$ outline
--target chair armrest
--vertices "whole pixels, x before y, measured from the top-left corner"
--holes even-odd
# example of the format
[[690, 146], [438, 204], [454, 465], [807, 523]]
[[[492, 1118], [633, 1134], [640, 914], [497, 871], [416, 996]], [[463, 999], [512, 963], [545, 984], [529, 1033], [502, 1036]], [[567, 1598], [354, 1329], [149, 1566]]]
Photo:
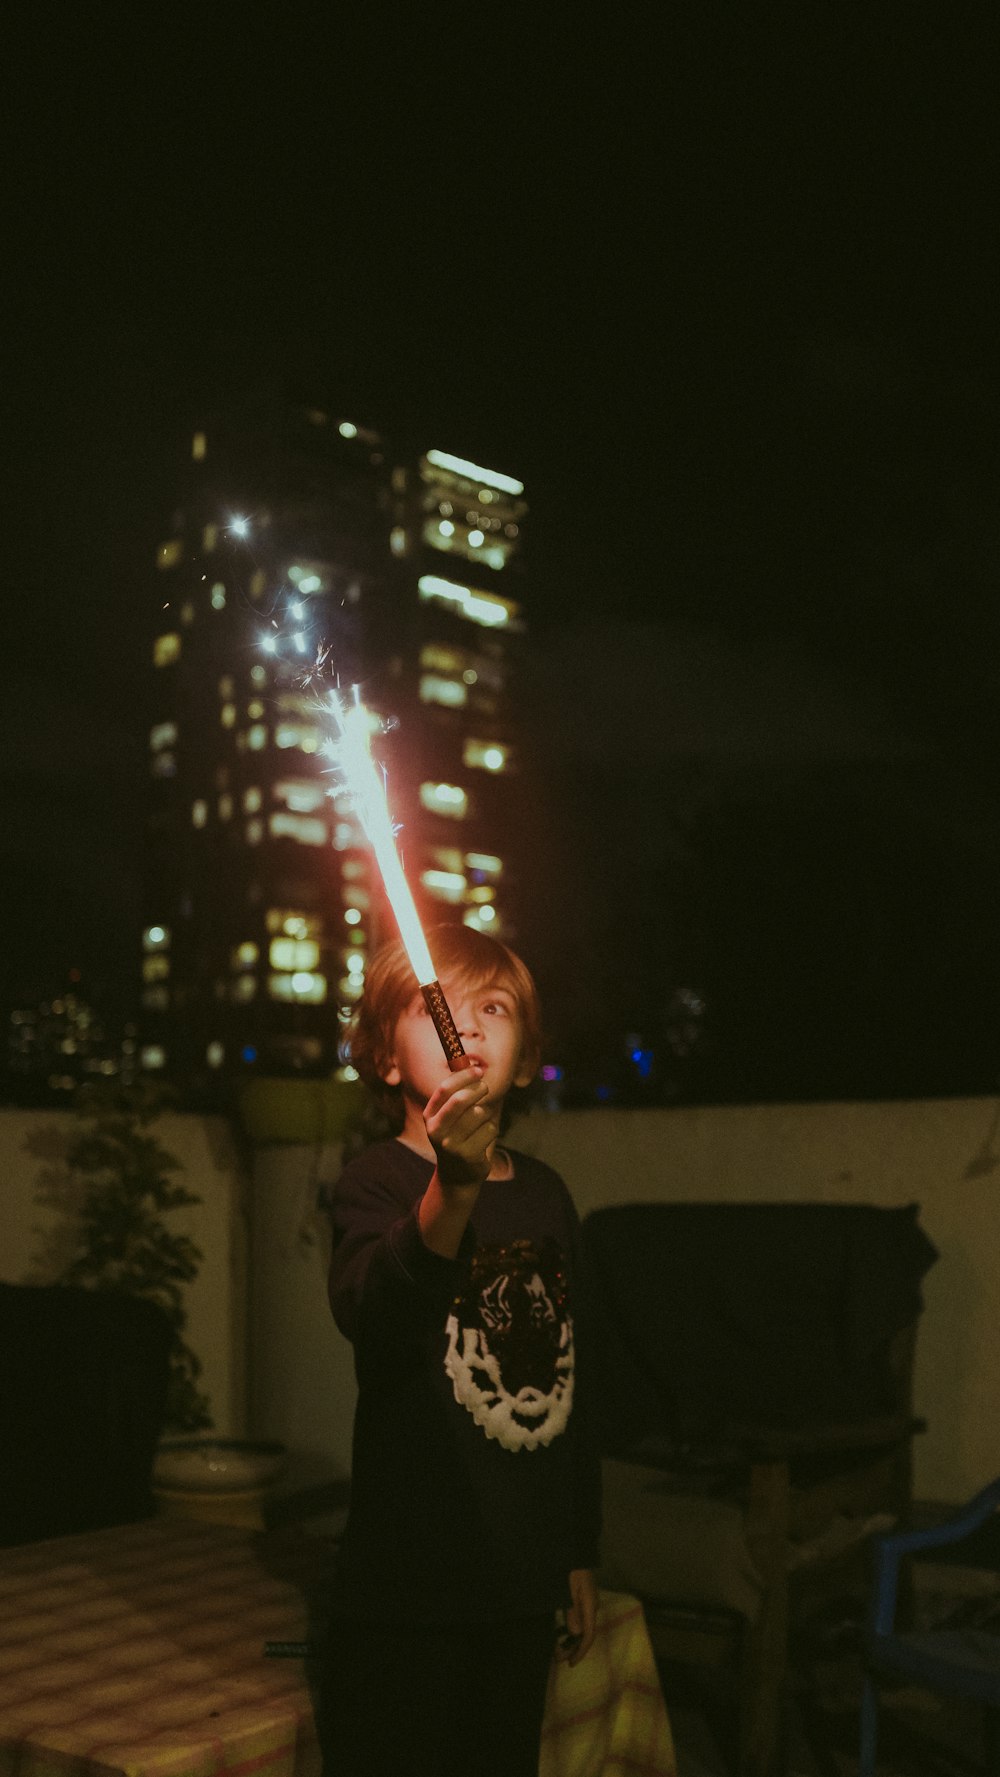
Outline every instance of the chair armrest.
[[961, 1541], [978, 1528], [1000, 1507], [1000, 1476], [977, 1494], [957, 1515], [940, 1524], [923, 1529], [897, 1532], [878, 1539], [876, 1543], [876, 1573], [871, 1632], [877, 1635], [891, 1634], [894, 1624], [899, 1565], [903, 1556], [918, 1550], [945, 1546]]
[[727, 1427], [723, 1440], [728, 1445], [737, 1445], [748, 1460], [779, 1461], [802, 1455], [819, 1455], [841, 1451], [890, 1448], [925, 1430], [926, 1420], [898, 1414], [838, 1425], [819, 1425], [788, 1429], [739, 1425]]

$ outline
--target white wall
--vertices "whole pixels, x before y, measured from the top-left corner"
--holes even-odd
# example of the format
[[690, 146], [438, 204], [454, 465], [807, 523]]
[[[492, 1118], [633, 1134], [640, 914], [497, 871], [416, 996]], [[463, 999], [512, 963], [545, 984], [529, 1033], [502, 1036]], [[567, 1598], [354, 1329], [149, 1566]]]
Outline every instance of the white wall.
[[[925, 1499], [960, 1500], [1000, 1471], [1000, 1158], [997, 1104], [983, 1099], [911, 1102], [577, 1112], [533, 1115], [511, 1130], [511, 1142], [555, 1164], [567, 1179], [581, 1214], [606, 1203], [647, 1200], [796, 1200], [921, 1205], [921, 1223], [941, 1254], [924, 1285], [926, 1306], [918, 1341], [915, 1406], [929, 1424], [916, 1446], [916, 1490]], [[252, 1423], [257, 1434], [278, 1437], [340, 1474], [349, 1471], [354, 1388], [349, 1348], [332, 1327], [325, 1296], [326, 1234], [313, 1208], [318, 1181], [336, 1175], [338, 1156], [334, 1148], [268, 1148], [258, 1153], [254, 1186], [254, 1319]]]
[[[201, 1205], [172, 1212], [171, 1225], [191, 1238], [205, 1253], [199, 1274], [187, 1291], [188, 1323], [185, 1336], [204, 1366], [201, 1384], [209, 1396], [217, 1431], [222, 1435], [242, 1435], [246, 1422], [247, 1187], [225, 1119], [165, 1114], [153, 1126], [157, 1139], [182, 1162], [183, 1171], [173, 1176], [202, 1198]], [[68, 1215], [65, 1206], [66, 1148], [83, 1127], [70, 1111], [0, 1110], [0, 1178], [4, 1179], [0, 1265], [4, 1282], [52, 1282], [67, 1254]]]

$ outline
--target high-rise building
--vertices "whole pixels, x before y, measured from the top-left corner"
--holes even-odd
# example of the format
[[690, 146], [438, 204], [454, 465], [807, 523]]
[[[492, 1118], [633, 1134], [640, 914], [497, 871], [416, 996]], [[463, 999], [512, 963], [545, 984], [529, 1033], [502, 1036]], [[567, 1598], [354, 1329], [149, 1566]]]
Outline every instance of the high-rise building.
[[180, 503], [158, 551], [147, 896], [142, 959], [141, 1064], [199, 1092], [248, 1070], [327, 1073], [336, 1068], [342, 1023], [362, 990], [368, 955], [395, 927], [359, 823], [323, 749], [334, 729], [323, 707], [322, 679], [310, 675], [320, 649], [345, 692], [353, 686], [390, 731], [373, 744], [389, 775], [389, 797], [408, 877], [424, 920], [458, 919], [499, 936], [513, 935], [518, 871], [511, 780], [517, 764], [508, 686], [521, 630], [517, 553], [525, 507], [519, 481], [440, 450], [392, 451], [374, 431], [336, 414], [266, 398], [204, 422], [178, 475]]

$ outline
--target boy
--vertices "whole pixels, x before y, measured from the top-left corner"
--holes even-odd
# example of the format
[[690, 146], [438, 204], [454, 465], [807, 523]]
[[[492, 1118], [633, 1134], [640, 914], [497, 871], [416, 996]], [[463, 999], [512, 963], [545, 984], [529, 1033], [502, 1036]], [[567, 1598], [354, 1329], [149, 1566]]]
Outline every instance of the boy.
[[[430, 934], [439, 976], [468, 1056], [468, 1067], [451, 1075], [401, 943], [377, 954], [352, 1028], [351, 1062], [396, 1118], [397, 1136], [368, 1148], [347, 1166], [332, 1194], [331, 1306], [339, 1328], [353, 1341], [358, 1382], [351, 1502], [337, 1573], [327, 1676], [330, 1777], [399, 1777], [402, 1772], [438, 1777], [536, 1777], [547, 1678], [553, 1651], [576, 1664], [594, 1640], [599, 1523], [599, 1462], [587, 1421], [586, 1369], [579, 1366], [579, 1224], [565, 1185], [545, 1164], [498, 1145], [507, 1092], [530, 1083], [539, 1063], [539, 1007], [530, 972], [506, 946], [468, 928], [447, 926]], [[564, 1642], [556, 1649], [556, 1612], [566, 1611]]]

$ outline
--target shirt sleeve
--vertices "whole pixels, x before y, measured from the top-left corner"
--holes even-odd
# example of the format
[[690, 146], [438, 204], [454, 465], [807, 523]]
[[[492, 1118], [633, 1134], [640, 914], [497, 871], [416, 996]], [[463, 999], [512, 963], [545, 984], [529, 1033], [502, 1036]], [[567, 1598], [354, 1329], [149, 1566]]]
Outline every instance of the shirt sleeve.
[[390, 1165], [362, 1154], [342, 1175], [329, 1198], [334, 1241], [328, 1284], [332, 1312], [339, 1330], [354, 1343], [359, 1370], [384, 1362], [417, 1361], [422, 1336], [443, 1325], [449, 1305], [460, 1288], [476, 1243], [471, 1229], [466, 1229], [457, 1259], [447, 1259], [429, 1250], [420, 1235], [418, 1215], [422, 1192], [415, 1193]]

